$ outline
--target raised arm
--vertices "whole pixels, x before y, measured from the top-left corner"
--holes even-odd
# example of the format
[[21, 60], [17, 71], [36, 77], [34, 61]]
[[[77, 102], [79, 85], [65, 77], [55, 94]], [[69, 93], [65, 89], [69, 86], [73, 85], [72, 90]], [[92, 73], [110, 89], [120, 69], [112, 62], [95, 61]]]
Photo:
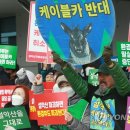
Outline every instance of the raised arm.
[[129, 92], [130, 94], [130, 82], [129, 82], [127, 77], [125, 73], [120, 66], [116, 63], [112, 61], [111, 60], [112, 52], [110, 47], [105, 47], [104, 49], [103, 56], [105, 64], [107, 65], [114, 80], [116, 85], [115, 86], [116, 88], [118, 93], [122, 96], [124, 96], [128, 94]]
[[62, 71], [67, 79], [71, 86], [77, 94], [81, 96], [81, 97], [85, 97], [87, 95], [88, 89], [88, 83], [84, 80], [82, 79], [80, 75], [78, 75], [72, 67], [66, 62], [61, 59], [60, 58], [56, 53], [53, 53], [53, 58], [54, 62], [55, 62], [61, 65]]

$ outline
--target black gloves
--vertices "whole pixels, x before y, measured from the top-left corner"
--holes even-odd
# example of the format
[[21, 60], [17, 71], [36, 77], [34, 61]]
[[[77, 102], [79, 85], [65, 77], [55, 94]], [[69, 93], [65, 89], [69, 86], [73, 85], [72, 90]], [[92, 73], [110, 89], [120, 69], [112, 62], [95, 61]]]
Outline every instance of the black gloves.
[[67, 66], [67, 62], [63, 61], [55, 52], [52, 52], [53, 57], [53, 61], [57, 63], [58, 64], [63, 68], [66, 66]]
[[111, 47], [107, 46], [105, 46], [104, 49], [102, 56], [104, 60], [104, 61], [107, 65], [108, 67], [112, 67], [113, 63], [111, 60], [111, 56], [113, 55], [112, 52]]

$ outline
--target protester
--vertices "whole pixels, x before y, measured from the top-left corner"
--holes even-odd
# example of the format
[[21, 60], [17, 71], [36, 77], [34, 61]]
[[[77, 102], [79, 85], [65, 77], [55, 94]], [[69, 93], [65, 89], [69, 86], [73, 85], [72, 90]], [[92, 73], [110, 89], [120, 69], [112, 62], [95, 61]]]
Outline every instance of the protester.
[[16, 68], [14, 69], [9, 68], [5, 68], [4, 70], [8, 76], [9, 80], [9, 84], [11, 85], [15, 85], [15, 81], [17, 77], [17, 75], [16, 74], [19, 69], [19, 65], [17, 64], [16, 63]]
[[[29, 88], [25, 86], [21, 85], [17, 86], [16, 87], [12, 93], [12, 101], [6, 104], [5, 107], [6, 108], [18, 106], [24, 106], [26, 111], [29, 117]], [[20, 129], [23, 130], [40, 130], [40, 127], [38, 125], [36, 120], [30, 120], [31, 128]], [[9, 129], [11, 130], [11, 128]]]
[[[68, 96], [68, 112], [65, 113], [65, 118], [67, 122], [67, 125], [52, 125], [48, 128], [51, 130], [89, 130], [89, 114], [90, 116], [88, 102], [83, 99], [80, 98], [74, 91], [71, 87], [67, 80], [63, 74], [59, 73], [55, 79], [56, 83], [53, 88], [53, 91], [56, 92], [67, 92]], [[37, 89], [37, 86], [33, 86], [32, 89], [35, 93], [42, 93], [43, 91], [40, 87], [40, 84], [42, 89], [43, 87], [39, 81], [38, 83], [39, 85]], [[40, 82], [41, 81], [40, 78], [41, 78], [40, 75], [37, 75], [36, 82], [39, 79]], [[43, 127], [43, 129], [48, 129], [47, 127]], [[40, 89], [42, 91], [39, 91]]]
[[68, 112], [65, 112], [65, 120], [67, 121], [67, 125], [54, 125], [50, 126], [51, 130], [89, 130], [89, 116], [90, 114], [88, 102], [83, 99], [81, 99], [81, 97], [76, 94], [70, 85], [65, 77], [62, 73], [59, 73], [55, 79], [56, 84], [55, 84], [53, 88], [53, 92], [57, 93], [58, 92], [66, 92], [68, 96]]
[[47, 64], [43, 63], [38, 65], [41, 65], [37, 68], [39, 68], [38, 73], [42, 75], [43, 81], [44, 82], [46, 82], [46, 75], [50, 73], [51, 72], [53, 72], [53, 67], [52, 69], [51, 64]]
[[45, 82], [54, 82], [54, 76], [53, 72], [48, 72], [50, 73], [46, 74], [45, 78]]
[[[91, 105], [90, 125], [90, 129], [103, 130], [105, 129], [110, 130], [124, 130], [125, 128], [125, 119], [121, 118], [122, 115], [125, 116], [127, 103], [127, 97], [130, 93], [130, 84], [125, 74], [119, 65], [111, 60], [112, 52], [110, 47], [105, 47], [104, 50], [102, 57], [103, 57], [105, 63], [101, 65], [100, 65], [98, 73], [99, 74], [98, 78], [99, 82], [99, 87], [95, 87], [91, 86], [76, 73], [68, 63], [60, 59], [58, 55], [54, 53], [53, 52], [53, 56], [54, 62], [61, 64], [62, 70], [68, 81], [76, 93], [85, 98]], [[116, 119], [116, 118], [118, 114], [119, 119]]]
[[4, 70], [4, 69], [1, 65], [0, 67], [0, 85], [10, 85], [10, 80], [7, 74]]

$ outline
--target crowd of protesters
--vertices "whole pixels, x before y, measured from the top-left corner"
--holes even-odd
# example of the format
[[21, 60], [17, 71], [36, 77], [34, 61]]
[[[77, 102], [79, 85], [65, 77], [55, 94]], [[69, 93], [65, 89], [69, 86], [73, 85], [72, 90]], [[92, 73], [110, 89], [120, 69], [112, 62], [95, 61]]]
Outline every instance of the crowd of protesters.
[[[53, 89], [54, 93], [62, 92], [66, 92], [68, 96], [68, 110], [65, 114], [65, 119], [68, 123], [65, 125], [51, 125], [46, 127], [42, 127], [38, 126], [37, 121], [30, 121], [31, 125], [31, 128], [27, 128], [22, 130], [48, 130], [46, 129], [55, 130], [113, 130], [125, 130], [125, 120], [117, 120], [113, 117], [116, 115], [125, 115], [126, 113], [127, 102], [127, 98], [130, 94], [130, 83], [128, 79], [128, 72], [124, 71], [116, 62], [111, 61], [112, 52], [110, 47], [105, 47], [102, 57], [104, 59], [104, 63], [101, 65], [99, 61], [86, 65], [82, 65], [83, 69], [82, 69], [81, 73], [75, 69], [68, 63], [62, 60], [57, 54], [53, 53], [53, 59], [57, 64], [52, 67], [49, 65], [43, 64], [40, 66], [39, 73], [35, 76], [32, 72], [28, 72], [25, 68], [21, 68], [17, 65], [16, 69], [11, 69], [0, 67], [0, 86], [7, 85], [16, 85], [16, 88], [13, 90], [11, 103], [10, 102], [5, 105], [5, 109], [7, 107], [24, 106], [29, 116], [29, 90], [32, 90], [36, 94], [44, 93], [44, 87], [42, 82], [55, 82]], [[98, 76], [99, 86], [95, 87], [89, 84], [88, 84], [87, 80], [88, 72], [85, 71], [86, 68], [90, 69], [93, 68], [98, 68]], [[4, 130], [15, 130], [12, 126], [7, 126]]]

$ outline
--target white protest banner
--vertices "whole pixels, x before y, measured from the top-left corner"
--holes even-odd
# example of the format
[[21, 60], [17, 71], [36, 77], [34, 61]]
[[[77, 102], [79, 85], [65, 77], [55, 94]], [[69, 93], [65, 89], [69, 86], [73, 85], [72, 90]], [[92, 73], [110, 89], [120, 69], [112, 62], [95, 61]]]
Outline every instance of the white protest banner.
[[36, 22], [35, 9], [35, 2], [31, 2], [30, 7], [30, 15], [28, 29], [28, 37], [27, 44], [26, 57], [26, 61], [29, 62], [35, 62], [44, 63], [51, 64], [53, 62], [52, 58], [51, 51], [45, 42], [41, 35]]

